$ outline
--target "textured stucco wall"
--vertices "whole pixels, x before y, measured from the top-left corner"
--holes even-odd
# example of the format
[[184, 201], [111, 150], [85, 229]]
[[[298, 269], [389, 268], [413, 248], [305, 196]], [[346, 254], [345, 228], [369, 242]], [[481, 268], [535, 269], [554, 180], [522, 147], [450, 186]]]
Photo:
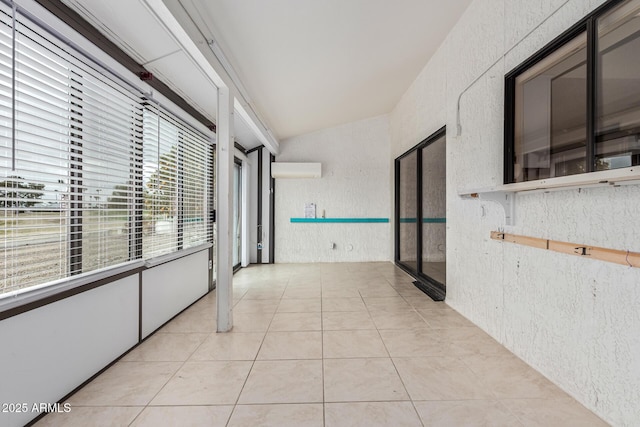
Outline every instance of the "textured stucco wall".
[[[572, 190], [518, 196], [516, 203], [516, 224], [506, 227], [502, 208], [490, 202], [460, 199], [458, 190], [500, 185], [503, 171], [503, 119], [504, 75], [600, 4], [602, 0], [476, 0], [470, 6], [443, 44], [390, 114], [391, 158], [395, 158], [446, 123], [447, 130], [447, 303], [476, 323], [512, 351], [611, 424], [623, 426], [640, 426], [640, 269], [574, 257], [489, 240], [489, 232], [500, 228], [513, 233], [640, 252], [640, 228], [637, 223], [640, 206], [640, 185]], [[457, 108], [459, 96], [461, 133], [457, 135]]]
[[[350, 262], [391, 260], [389, 252], [391, 229], [391, 223], [333, 224], [307, 223], [290, 223], [291, 217], [302, 217], [305, 203], [316, 203], [318, 218], [325, 210], [326, 218], [389, 218], [391, 210], [391, 174], [389, 158], [390, 142], [388, 119], [385, 115], [311, 133], [280, 142], [281, 151], [275, 160], [279, 162], [322, 162], [322, 179], [276, 179], [275, 198], [275, 262]], [[336, 245], [334, 250], [329, 246], [332, 241]]]

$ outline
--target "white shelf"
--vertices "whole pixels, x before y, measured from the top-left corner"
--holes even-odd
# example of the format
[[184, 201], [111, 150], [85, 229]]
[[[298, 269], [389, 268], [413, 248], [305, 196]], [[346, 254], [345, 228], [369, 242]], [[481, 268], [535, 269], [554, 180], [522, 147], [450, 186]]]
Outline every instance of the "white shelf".
[[601, 171], [583, 174], [551, 178], [533, 181], [515, 183], [496, 186], [458, 191], [459, 196], [466, 199], [476, 199], [496, 202], [504, 208], [506, 225], [515, 225], [515, 198], [518, 193], [525, 193], [529, 194], [543, 192], [570, 190], [581, 188], [590, 188], [610, 186], [633, 185], [640, 184], [640, 167], [636, 166], [627, 168]]

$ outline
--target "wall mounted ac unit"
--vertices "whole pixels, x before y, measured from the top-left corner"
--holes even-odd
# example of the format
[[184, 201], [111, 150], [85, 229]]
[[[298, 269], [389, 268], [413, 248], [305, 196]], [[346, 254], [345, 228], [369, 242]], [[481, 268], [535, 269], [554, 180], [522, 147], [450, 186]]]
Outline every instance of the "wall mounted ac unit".
[[301, 163], [279, 162], [273, 162], [271, 165], [271, 174], [272, 178], [321, 178], [321, 163]]

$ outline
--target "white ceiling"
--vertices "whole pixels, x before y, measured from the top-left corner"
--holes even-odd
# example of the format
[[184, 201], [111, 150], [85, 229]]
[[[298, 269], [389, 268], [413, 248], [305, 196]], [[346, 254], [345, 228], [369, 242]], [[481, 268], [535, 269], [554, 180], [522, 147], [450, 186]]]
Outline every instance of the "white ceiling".
[[[166, 4], [184, 8], [205, 37], [216, 41], [237, 73], [248, 94], [250, 105], [257, 111], [276, 138], [283, 139], [312, 131], [390, 112], [427, 62], [472, 0], [456, 0], [445, 2], [441, 0], [163, 0]], [[177, 92], [206, 116], [215, 121], [217, 105], [214, 86], [150, 12], [144, 0], [62, 0], [82, 15], [100, 31]], [[247, 149], [260, 145], [260, 141], [243, 120], [236, 119], [236, 139]]]
[[390, 112], [455, 24], [471, 0], [295, 0], [163, 0], [168, 3], [179, 1], [200, 27], [201, 32], [218, 43], [235, 69], [251, 98], [251, 103], [278, 138], [283, 139], [319, 129]]
[[[104, 35], [182, 97], [190, 104], [212, 121], [216, 122], [217, 104], [216, 87], [210, 80], [180, 47], [145, 5], [143, 1], [121, 0], [62, 0], [81, 15]], [[262, 144], [260, 140], [237, 113], [234, 118], [236, 140], [248, 150]]]

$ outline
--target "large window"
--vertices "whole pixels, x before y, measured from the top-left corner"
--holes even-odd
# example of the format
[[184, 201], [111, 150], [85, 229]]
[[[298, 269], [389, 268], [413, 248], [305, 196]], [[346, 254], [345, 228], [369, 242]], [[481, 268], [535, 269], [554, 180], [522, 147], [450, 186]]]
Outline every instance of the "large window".
[[640, 164], [640, 59], [640, 0], [626, 1], [610, 1], [506, 76], [505, 183], [519, 182], [634, 166]]
[[209, 197], [212, 186], [213, 168], [210, 146], [203, 135], [185, 126], [175, 119], [147, 104], [144, 114], [143, 146], [144, 154], [144, 197], [142, 249], [144, 258], [148, 258], [199, 245], [210, 241], [211, 232], [208, 213], [210, 208]]
[[133, 88], [19, 14], [14, 17], [11, 9], [0, 4], [0, 224], [0, 295], [132, 261], [169, 253], [211, 242], [212, 226], [209, 216], [213, 183], [213, 149], [209, 138]]

